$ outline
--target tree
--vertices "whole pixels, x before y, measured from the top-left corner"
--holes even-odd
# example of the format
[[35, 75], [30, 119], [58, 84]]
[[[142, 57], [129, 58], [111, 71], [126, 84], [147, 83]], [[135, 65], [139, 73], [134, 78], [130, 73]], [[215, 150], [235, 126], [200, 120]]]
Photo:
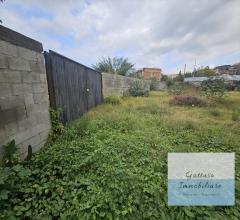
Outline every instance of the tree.
[[216, 75], [216, 72], [212, 69], [210, 69], [207, 65], [206, 67], [202, 67], [198, 69], [192, 74], [195, 74], [193, 75], [197, 77], [201, 77], [206, 76], [207, 77]]
[[161, 81], [165, 81], [169, 80], [169, 76], [165, 75], [162, 75], [161, 80]]
[[184, 75], [184, 77], [193, 77], [193, 72], [186, 72]]
[[183, 82], [184, 81], [184, 77], [182, 73], [181, 72], [180, 70], [179, 73], [174, 79], [174, 81]]
[[124, 75], [124, 76], [129, 75], [134, 71], [133, 66], [134, 68], [134, 64], [128, 61], [128, 58], [121, 57], [117, 57], [109, 58], [111, 57], [104, 58], [103, 56], [103, 58], [99, 60], [96, 64], [92, 66], [96, 71], [103, 72], [111, 73], [115, 74]]
[[210, 67], [208, 66], [204, 67], [201, 67], [197, 69], [193, 69], [195, 70], [192, 72], [186, 72], [184, 75], [184, 77], [209, 77], [217, 75], [215, 70], [214, 69], [210, 69]]

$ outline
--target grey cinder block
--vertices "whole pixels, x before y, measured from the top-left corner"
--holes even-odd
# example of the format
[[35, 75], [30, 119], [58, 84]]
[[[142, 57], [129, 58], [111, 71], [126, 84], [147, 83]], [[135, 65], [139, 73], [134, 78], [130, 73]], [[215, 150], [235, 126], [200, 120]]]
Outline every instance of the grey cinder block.
[[0, 69], [4, 69], [8, 68], [8, 61], [7, 57], [0, 54]]
[[29, 62], [30, 68], [32, 72], [45, 73], [45, 66], [41, 63], [37, 62], [39, 61], [34, 61], [30, 60]]
[[10, 43], [0, 40], [0, 54], [3, 54], [7, 56], [16, 57], [18, 56], [18, 53], [17, 46], [14, 45]]
[[[14, 139], [20, 147], [20, 153], [22, 160], [27, 154], [27, 149], [29, 144], [33, 146], [33, 150], [36, 151], [40, 149], [44, 144], [47, 138], [51, 126], [49, 112], [49, 102], [47, 81], [44, 58], [43, 54], [37, 51], [35, 46], [27, 45], [28, 39], [24, 39], [27, 40], [19, 46], [0, 40], [0, 146]], [[17, 41], [21, 43], [20, 39], [25, 38], [21, 35], [15, 35], [21, 38]], [[2, 155], [1, 146], [0, 148], [0, 159]], [[30, 50], [25, 48], [35, 48]], [[12, 34], [9, 38], [13, 39]], [[33, 40], [29, 39], [31, 43]]]
[[38, 83], [42, 82], [40, 80], [40, 74], [35, 72], [23, 72], [21, 73], [22, 75], [22, 82], [25, 83], [36, 83], [40, 82]]
[[18, 121], [18, 125], [19, 131], [24, 131], [32, 127], [38, 126], [36, 125], [38, 124], [35, 117], [31, 116], [29, 117], [28, 117]]
[[46, 95], [46, 91], [45, 93], [34, 93], [33, 95], [34, 99], [34, 103], [39, 104], [39, 103], [43, 103], [46, 102], [44, 103], [48, 102], [49, 98], [47, 94]]
[[0, 96], [3, 97], [11, 95], [11, 85], [8, 83], [0, 83]]
[[31, 93], [27, 94], [24, 94], [24, 100], [25, 106], [28, 106], [34, 104], [33, 94]]
[[[7, 140], [7, 134], [5, 130], [5, 128], [0, 126], [0, 148], [1, 146], [1, 145], [5, 144]], [[0, 154], [1, 156], [1, 152]]]
[[5, 130], [8, 136], [10, 136], [18, 132], [18, 125], [16, 121], [9, 123], [5, 125]]
[[24, 107], [24, 97], [22, 96], [3, 96], [1, 97], [0, 98], [0, 105], [2, 110], [4, 110], [20, 107]]
[[7, 124], [12, 122], [17, 121], [18, 117], [17, 110], [16, 108], [12, 108], [14, 109], [0, 110], [0, 116], [1, 114], [0, 121], [0, 127], [2, 127]]
[[47, 84], [39, 83], [40, 84], [35, 83], [37, 84], [33, 84], [33, 93], [46, 93], [47, 95], [48, 91]]
[[21, 83], [21, 75], [19, 71], [14, 71], [6, 69], [0, 69], [0, 82], [5, 83]]
[[46, 84], [47, 82], [47, 78], [46, 74], [41, 74], [39, 75], [40, 77], [40, 82]]
[[13, 95], [19, 95], [32, 93], [32, 84], [28, 84], [24, 83], [25, 84], [13, 84], [12, 87], [13, 91]]
[[44, 113], [45, 112], [46, 114], [46, 111], [49, 115], [49, 110], [48, 112], [49, 106], [49, 102], [45, 102], [43, 103], [35, 104], [27, 106], [26, 105], [27, 114], [30, 115], [35, 115], [35, 116], [40, 112]]
[[18, 52], [18, 56], [25, 59], [26, 60], [30, 60], [37, 61], [37, 52], [36, 52], [32, 50], [30, 50], [26, 48], [22, 47], [19, 47], [17, 48]]
[[12, 57], [8, 58], [9, 67], [11, 70], [15, 70], [30, 71], [31, 69], [30, 70], [30, 66], [29, 62], [31, 61], [28, 61], [22, 58], [15, 57]]

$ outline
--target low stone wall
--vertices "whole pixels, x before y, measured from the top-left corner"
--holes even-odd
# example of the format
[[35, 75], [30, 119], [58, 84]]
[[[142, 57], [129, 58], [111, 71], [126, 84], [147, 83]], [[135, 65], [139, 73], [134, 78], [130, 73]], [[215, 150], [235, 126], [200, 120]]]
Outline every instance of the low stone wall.
[[116, 74], [102, 73], [103, 94], [104, 97], [111, 96], [111, 95], [118, 96], [123, 96], [124, 92], [128, 90], [133, 82], [136, 81], [142, 81], [146, 83], [149, 89], [150, 89], [150, 81], [148, 80], [137, 79], [137, 78], [123, 76]]
[[152, 82], [152, 86], [153, 88], [152, 89], [156, 91], [165, 91], [167, 88], [166, 82], [165, 82], [155, 81], [157, 82]]
[[50, 129], [49, 104], [49, 100], [46, 74], [44, 62], [44, 57], [42, 53], [42, 44], [13, 31], [4, 27], [0, 26], [0, 159], [2, 156], [2, 145], [14, 139], [16, 143], [20, 146], [19, 152], [22, 158], [26, 157], [28, 145], [32, 146], [34, 152], [40, 149], [44, 144], [48, 136], [48, 133]]

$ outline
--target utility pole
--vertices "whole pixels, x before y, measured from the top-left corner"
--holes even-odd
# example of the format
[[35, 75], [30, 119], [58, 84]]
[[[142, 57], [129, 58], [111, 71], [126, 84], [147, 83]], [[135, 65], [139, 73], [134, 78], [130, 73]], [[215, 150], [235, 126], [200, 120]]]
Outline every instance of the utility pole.
[[195, 60], [193, 73], [193, 78], [195, 74], [195, 73], [197, 69], [196, 57]]
[[184, 75], [186, 72], [186, 63], [184, 66]]

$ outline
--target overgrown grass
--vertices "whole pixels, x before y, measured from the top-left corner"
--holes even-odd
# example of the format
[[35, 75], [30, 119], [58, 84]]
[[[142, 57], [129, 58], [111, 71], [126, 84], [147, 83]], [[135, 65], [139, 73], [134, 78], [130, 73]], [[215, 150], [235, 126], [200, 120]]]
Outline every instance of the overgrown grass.
[[105, 103], [115, 105], [119, 105], [121, 101], [122, 100], [118, 97], [116, 96], [109, 96], [104, 99]]
[[[46, 146], [44, 150], [35, 155], [30, 166], [31, 176], [23, 183], [17, 198], [10, 198], [9, 201], [11, 210], [17, 210], [20, 217], [28, 219], [40, 219], [51, 216], [55, 219], [134, 219], [214, 219], [238, 219], [240, 215], [239, 197], [240, 175], [239, 154], [240, 132], [240, 121], [232, 118], [232, 113], [240, 105], [240, 94], [236, 92], [229, 92], [220, 103], [216, 103], [213, 107], [190, 107], [168, 105], [172, 95], [161, 92], [151, 92], [149, 97], [126, 98], [118, 105], [102, 105], [95, 108], [79, 120], [69, 125], [62, 137], [50, 146]], [[232, 207], [167, 207], [167, 152], [209, 152], [236, 152], [236, 205]]]

